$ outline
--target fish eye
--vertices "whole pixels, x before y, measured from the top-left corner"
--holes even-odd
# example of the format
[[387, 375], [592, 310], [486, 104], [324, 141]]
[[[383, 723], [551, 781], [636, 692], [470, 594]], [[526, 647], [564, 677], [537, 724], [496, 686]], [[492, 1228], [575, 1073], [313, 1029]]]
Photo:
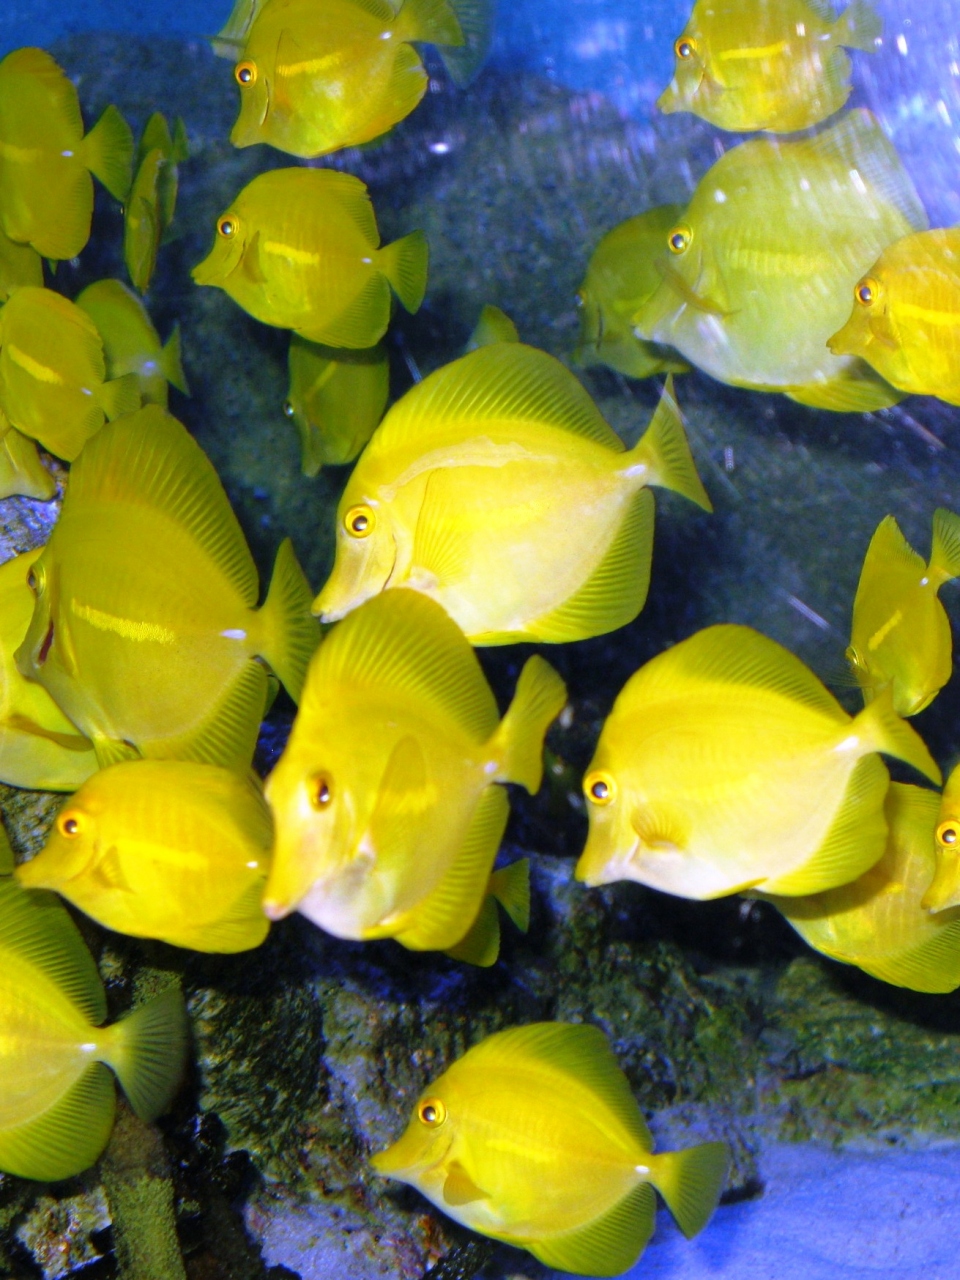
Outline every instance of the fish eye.
[[257, 67], [255, 62], [249, 60], [238, 63], [235, 69], [235, 77], [238, 83], [243, 87], [248, 87], [256, 83], [257, 79]]
[[73, 837], [81, 833], [81, 823], [79, 815], [74, 811], [69, 810], [59, 816], [57, 820], [57, 827], [60, 833], [67, 837]]
[[861, 669], [866, 670], [866, 665], [860, 653], [855, 647], [851, 645], [845, 651], [845, 656], [848, 662], [854, 667]]
[[936, 838], [941, 847], [948, 848], [955, 848], [960, 842], [960, 824], [953, 820], [947, 820], [939, 825], [936, 832]]
[[683, 254], [689, 247], [692, 240], [692, 233], [689, 227], [683, 225], [675, 228], [671, 231], [668, 237], [668, 246], [671, 252], [677, 255]]
[[681, 60], [688, 60], [696, 55], [697, 51], [697, 45], [696, 41], [689, 37], [682, 36], [676, 40], [674, 47], [674, 51], [677, 58]]
[[282, 409], [283, 414], [289, 418], [294, 417], [295, 410], [291, 402], [288, 400], [284, 402]]
[[333, 799], [333, 789], [331, 777], [324, 773], [318, 773], [310, 780], [310, 801], [313, 808], [319, 811], [328, 807]]
[[578, 292], [575, 296], [575, 304], [577, 308], [583, 308], [585, 305], [585, 298], [582, 292]]
[[234, 237], [239, 229], [239, 222], [235, 215], [222, 215], [217, 223], [217, 228], [218, 234], [226, 239], [230, 239]]
[[419, 1104], [417, 1113], [420, 1121], [429, 1128], [436, 1128], [443, 1124], [447, 1115], [445, 1104], [438, 1098], [426, 1098]]
[[598, 806], [604, 806], [612, 802], [616, 794], [616, 783], [611, 775], [603, 771], [592, 771], [584, 780], [584, 791], [589, 801]]
[[376, 519], [374, 511], [367, 504], [360, 504], [349, 509], [344, 518], [344, 527], [349, 534], [357, 538], [364, 538], [370, 535], [375, 527]]
[[872, 306], [878, 299], [880, 290], [877, 282], [871, 278], [867, 277], [859, 282], [855, 288], [855, 300], [861, 305], [865, 307]]
[[42, 573], [38, 571], [37, 566], [32, 566], [29, 571], [26, 579], [28, 587], [38, 594], [41, 586]]

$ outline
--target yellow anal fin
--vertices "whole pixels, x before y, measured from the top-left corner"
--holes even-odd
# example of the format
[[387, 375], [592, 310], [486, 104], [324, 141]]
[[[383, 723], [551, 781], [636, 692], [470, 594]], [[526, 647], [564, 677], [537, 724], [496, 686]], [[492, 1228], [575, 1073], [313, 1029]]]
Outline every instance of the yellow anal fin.
[[547, 1240], [511, 1240], [525, 1248], [546, 1265], [577, 1274], [595, 1276], [617, 1276], [629, 1270], [637, 1260], [651, 1237], [654, 1227], [656, 1197], [649, 1183], [641, 1182], [608, 1212], [585, 1227]]
[[394, 936], [402, 945], [414, 950], [446, 950], [462, 939], [464, 922], [475, 919], [486, 892], [491, 870], [507, 821], [509, 805], [505, 790], [493, 784], [482, 795], [475, 810], [464, 842], [442, 880], [425, 899], [409, 912], [409, 924]]
[[839, 379], [828, 382], [812, 384], [806, 387], [791, 388], [783, 393], [790, 399], [805, 406], [836, 412], [859, 413], [873, 412], [896, 404], [905, 398], [905, 393], [897, 390], [876, 376], [874, 379]]
[[868, 755], [859, 760], [850, 777], [842, 803], [824, 841], [814, 855], [801, 868], [763, 883], [764, 893], [794, 896], [817, 893], [855, 880], [877, 862], [884, 852], [888, 829], [884, 811], [884, 801], [889, 785], [889, 774], [877, 755]]
[[932, 938], [920, 946], [908, 951], [881, 957], [858, 965], [866, 972], [889, 984], [920, 992], [935, 994], [949, 993], [960, 987], [960, 919], [953, 919]]
[[264, 881], [257, 877], [232, 904], [224, 916], [212, 921], [208, 921], [197, 927], [195, 934], [189, 943], [190, 949], [206, 953], [233, 954], [255, 948], [263, 942], [269, 930], [269, 922], [262, 908]]
[[144, 744], [144, 755], [154, 758], [180, 758], [232, 768], [242, 772], [249, 766], [253, 756], [269, 685], [268, 673], [260, 662], [250, 661], [208, 719], [196, 731], [180, 739]]
[[106, 1145], [113, 1125], [116, 1102], [115, 1086], [109, 1069], [95, 1061], [73, 1086], [48, 1110], [26, 1124], [0, 1131], [0, 1169], [21, 1177], [47, 1182], [58, 1181], [84, 1171], [94, 1164]]
[[448, 957], [479, 967], [491, 967], [499, 957], [500, 935], [499, 917], [496, 902], [489, 894], [484, 900], [477, 916], [468, 932], [455, 946], [447, 948], [445, 953]]
[[302, 336], [317, 343], [351, 349], [370, 348], [382, 337], [389, 323], [391, 302], [391, 290], [386, 276], [376, 270], [343, 310], [316, 326], [309, 324], [295, 330]]
[[529, 624], [524, 634], [525, 638], [548, 643], [564, 643], [605, 634], [631, 622], [643, 608], [648, 590], [653, 547], [654, 499], [649, 490], [644, 488], [639, 491], [631, 501], [621, 525], [603, 559], [583, 586], [558, 608]]

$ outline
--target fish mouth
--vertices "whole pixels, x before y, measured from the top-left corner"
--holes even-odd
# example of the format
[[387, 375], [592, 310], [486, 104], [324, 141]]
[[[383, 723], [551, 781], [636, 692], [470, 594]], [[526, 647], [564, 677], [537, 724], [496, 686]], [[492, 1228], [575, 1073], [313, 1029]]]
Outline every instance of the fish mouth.
[[215, 285], [219, 282], [220, 274], [216, 267], [215, 260], [215, 254], [211, 253], [191, 270], [191, 277], [197, 286]]

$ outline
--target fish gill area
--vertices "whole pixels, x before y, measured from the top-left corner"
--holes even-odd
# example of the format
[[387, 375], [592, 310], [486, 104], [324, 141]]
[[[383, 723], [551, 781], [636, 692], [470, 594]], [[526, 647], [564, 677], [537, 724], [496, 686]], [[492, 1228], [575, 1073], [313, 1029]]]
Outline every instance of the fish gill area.
[[[693, 372], [678, 387], [695, 459], [717, 507], [710, 519], [662, 495], [649, 603], [637, 621], [612, 635], [549, 652], [570, 689], [571, 706], [549, 735], [546, 783], [538, 798], [517, 800], [504, 852], [531, 857], [533, 909], [529, 935], [505, 931], [503, 960], [491, 971], [406, 952], [393, 942], [345, 943], [326, 936], [298, 915], [281, 922], [256, 952], [209, 958], [114, 935], [81, 920], [113, 1003], [175, 971], [188, 997], [197, 1065], [173, 1112], [152, 1128], [125, 1114], [99, 1167], [67, 1183], [43, 1187], [0, 1174], [0, 1273], [11, 1277], [236, 1280], [306, 1276], [455, 1280], [547, 1275], [531, 1258], [460, 1232], [408, 1188], [388, 1184], [365, 1171], [368, 1153], [393, 1139], [421, 1088], [469, 1045], [496, 1029], [532, 1019], [592, 1020], [605, 1030], [658, 1139], [718, 1137], [732, 1144], [735, 1170], [728, 1198], [762, 1195], [755, 1153], [765, 1137], [880, 1146], [955, 1140], [960, 1118], [960, 995], [924, 996], [895, 989], [809, 952], [770, 905], [735, 899], [690, 903], [626, 883], [587, 892], [571, 878], [586, 827], [578, 781], [616, 691], [638, 664], [702, 625], [747, 623], [788, 645], [828, 681], [839, 670], [861, 555], [878, 520], [894, 508], [908, 538], [923, 546], [932, 506], [957, 504], [955, 411], [929, 400], [863, 416], [821, 414], [774, 397], [727, 388]], [[612, 223], [659, 202], [685, 200], [721, 145], [706, 125], [670, 118], [628, 123], [604, 99], [491, 67], [464, 93], [438, 73], [421, 109], [381, 144], [333, 157], [371, 187], [385, 241], [422, 227], [431, 249], [428, 299], [417, 316], [399, 315], [389, 337], [393, 394], [458, 353], [485, 302], [505, 307], [526, 340], [569, 362], [576, 340], [575, 293], [593, 245]], [[281, 412], [286, 383], [285, 336], [248, 318], [220, 290], [193, 288], [188, 272], [206, 251], [215, 217], [239, 187], [283, 158], [261, 146], [238, 152], [227, 142], [236, 89], [203, 43], [78, 35], [51, 48], [74, 80], [90, 119], [112, 101], [138, 127], [155, 107], [184, 117], [189, 139], [174, 240], [162, 256], [149, 302], [161, 335], [179, 319], [192, 395], [173, 406], [215, 464], [262, 572], [286, 533], [315, 588], [331, 568], [334, 511], [345, 470], [300, 475], [296, 434]], [[56, 284], [71, 296], [91, 280], [120, 273], [121, 220], [117, 204], [99, 193], [92, 244], [78, 264], [61, 263]], [[606, 419], [632, 445], [655, 402], [656, 387], [592, 369], [582, 374]], [[0, 804], [16, 852], [38, 850], [61, 800], [2, 786]], [[5, 558], [45, 542], [58, 506], [13, 497], [0, 502], [0, 540]], [[959, 751], [955, 687], [919, 718], [935, 756], [952, 764]], [[293, 714], [283, 700], [263, 727], [256, 764], [264, 773], [280, 754]], [[514, 648], [480, 654], [502, 702], [528, 652]], [[944, 598], [956, 616], [955, 587]]]

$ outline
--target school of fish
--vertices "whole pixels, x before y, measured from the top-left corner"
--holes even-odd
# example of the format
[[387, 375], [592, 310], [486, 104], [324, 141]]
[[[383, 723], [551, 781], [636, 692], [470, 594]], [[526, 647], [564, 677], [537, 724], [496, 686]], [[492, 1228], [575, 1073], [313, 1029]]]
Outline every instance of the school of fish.
[[[504, 311], [487, 305], [462, 353], [392, 402], [388, 333], [394, 301], [416, 313], [428, 288], [428, 240], [416, 227], [383, 245], [370, 192], [357, 177], [311, 163], [260, 172], [217, 217], [193, 282], [220, 289], [258, 322], [289, 332], [289, 389], [281, 410], [298, 428], [303, 475], [355, 462], [337, 504], [334, 567], [316, 594], [284, 539], [266, 592], [216, 469], [169, 407], [170, 389], [188, 397], [189, 346], [175, 323], [161, 340], [144, 299], [175, 224], [179, 167], [190, 160], [186, 127], [154, 112], [137, 138], [113, 106], [87, 129], [73, 83], [43, 49], [18, 49], [0, 61], [0, 494], [62, 501], [49, 541], [0, 565], [0, 783], [66, 794], [42, 850], [18, 865], [0, 826], [0, 1170], [48, 1182], [89, 1168], [110, 1139], [116, 1079], [139, 1116], [159, 1115], [178, 1088], [189, 1039], [183, 996], [172, 986], [108, 1025], [98, 969], [57, 894], [104, 928], [205, 953], [250, 951], [294, 911], [337, 939], [386, 940], [486, 968], [500, 958], [501, 914], [524, 932], [531, 916], [529, 860], [498, 864], [513, 785], [539, 790], [546, 733], [567, 704], [566, 683], [542, 655], [527, 658], [502, 716], [474, 647], [587, 640], [629, 625], [645, 607], [654, 553], [654, 487], [713, 511], [687, 440], [673, 379], [690, 371], [834, 412], [878, 410], [914, 393], [960, 402], [960, 231], [935, 229], [878, 119], [848, 103], [853, 62], [883, 40], [880, 21], [864, 0], [836, 15], [820, 0], [698, 0], [674, 46], [675, 74], [657, 106], [756, 137], [723, 150], [686, 202], [640, 210], [605, 234], [584, 271], [576, 362], [633, 378], [666, 375], [656, 408], [628, 448], [564, 362], [524, 342]], [[946, 780], [912, 723], [953, 675], [952, 634], [939, 589], [960, 574], [960, 515], [936, 509], [928, 561], [911, 548], [891, 513], [866, 547], [845, 658], [864, 707], [852, 715], [798, 657], [746, 625], [709, 625], [648, 660], [625, 684], [604, 724], [582, 783], [590, 830], [574, 874], [587, 888], [627, 879], [691, 900], [741, 894], [771, 903], [813, 949], [893, 984], [931, 993], [960, 988], [960, 765]], [[557, 1022], [507, 1028], [477, 1043], [425, 1088], [402, 1135], [370, 1161], [376, 1173], [408, 1183], [454, 1220], [565, 1271], [612, 1277], [631, 1268], [653, 1234], [657, 1191], [687, 1237], [706, 1226], [723, 1188], [729, 1154], [721, 1141], [659, 1154], [608, 1039], [598, 1027]], [[492, 40], [490, 0], [239, 0], [213, 51], [231, 61], [240, 104], [230, 141], [310, 160], [378, 139], [418, 106], [428, 83], [418, 44], [435, 44], [457, 86], [477, 74]], [[90, 235], [95, 177], [123, 208], [122, 254], [129, 281], [100, 279], [71, 300], [48, 282], [55, 262], [80, 255]], [[252, 768], [260, 725], [281, 688], [298, 708], [285, 748], [264, 783]], [[883, 756], [904, 762], [915, 781], [892, 782]]]

